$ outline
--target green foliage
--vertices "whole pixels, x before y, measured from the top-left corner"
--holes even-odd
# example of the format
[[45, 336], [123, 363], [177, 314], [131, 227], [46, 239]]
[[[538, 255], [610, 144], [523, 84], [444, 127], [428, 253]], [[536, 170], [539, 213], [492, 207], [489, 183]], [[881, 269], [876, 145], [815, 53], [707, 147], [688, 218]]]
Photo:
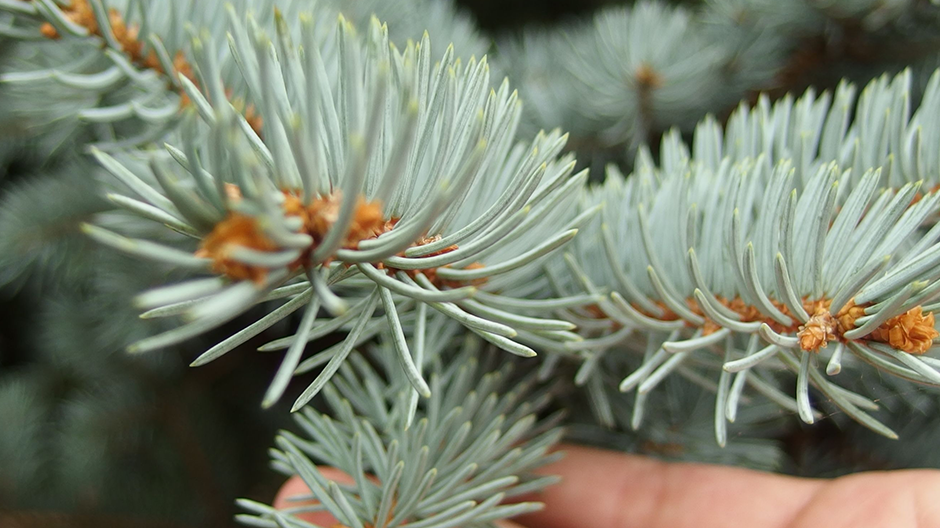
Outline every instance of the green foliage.
[[640, 145], [653, 143], [662, 132], [674, 126], [688, 133], [705, 114], [726, 115], [731, 106], [763, 89], [778, 95], [817, 84], [833, 86], [846, 77], [862, 83], [886, 71], [897, 72], [907, 66], [915, 66], [922, 84], [933, 71], [940, 48], [935, 36], [940, 23], [940, 9], [925, 2], [836, 2], [740, 0], [711, 0], [696, 6], [670, 6], [660, 2], [639, 2], [630, 6], [612, 6], [599, 10], [590, 21], [580, 21], [549, 30], [534, 28], [524, 31], [521, 39], [507, 38], [498, 47], [495, 65], [518, 84], [521, 96], [527, 102], [523, 132], [560, 127], [572, 132], [572, 145], [598, 170], [608, 160], [623, 161], [624, 145], [631, 159]]
[[[113, 287], [125, 292], [142, 284], [139, 266], [109, 252], [84, 250], [83, 259], [96, 259], [93, 269], [105, 276], [108, 289], [100, 291], [85, 277], [78, 283], [46, 287], [46, 298], [31, 312], [29, 345], [38, 354], [17, 364], [5, 366], [0, 391], [0, 405], [5, 425], [0, 432], [0, 465], [3, 477], [0, 481], [0, 502], [37, 510], [88, 510], [102, 512], [102, 521], [112, 515], [158, 516], [189, 521], [212, 518], [214, 505], [189, 500], [207, 480], [235, 484], [243, 481], [247, 466], [236, 467], [226, 462], [238, 456], [234, 446], [226, 442], [226, 431], [231, 428], [217, 402], [212, 402], [206, 388], [182, 381], [185, 364], [173, 356], [132, 357], [122, 352], [129, 342], [149, 332], [147, 325], [125, 309], [128, 299], [114, 294]], [[199, 443], [216, 444], [212, 452], [204, 452]]]
[[94, 263], [82, 262], [88, 241], [78, 228], [81, 223], [90, 220], [94, 215], [107, 209], [107, 204], [99, 194], [97, 187], [87, 174], [95, 169], [83, 160], [78, 160], [55, 169], [53, 174], [32, 177], [10, 186], [0, 202], [0, 283], [22, 282], [27, 273], [34, 271], [54, 280], [69, 281], [88, 274], [88, 267]]

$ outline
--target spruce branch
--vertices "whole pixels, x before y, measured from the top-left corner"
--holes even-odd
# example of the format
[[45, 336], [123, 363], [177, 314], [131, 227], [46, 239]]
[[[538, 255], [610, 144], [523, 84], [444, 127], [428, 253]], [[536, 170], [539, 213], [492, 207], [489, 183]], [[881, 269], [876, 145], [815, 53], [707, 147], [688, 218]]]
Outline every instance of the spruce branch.
[[527, 106], [524, 131], [561, 126], [573, 134], [573, 147], [597, 155], [628, 147], [631, 152], [651, 141], [671, 125], [690, 129], [709, 109], [722, 108], [740, 99], [748, 89], [766, 80], [770, 63], [752, 64], [743, 46], [728, 39], [726, 34], [717, 36], [694, 11], [681, 7], [669, 7], [657, 2], [641, 2], [629, 7], [617, 6], [600, 10], [589, 23], [574, 24], [552, 31], [540, 29], [526, 30], [520, 39], [503, 39], [497, 65], [518, 84], [524, 98], [535, 103]]
[[[817, 98], [812, 90], [797, 102], [760, 103], [754, 111], [742, 106], [724, 133], [709, 119], [698, 127], [691, 150], [674, 135], [663, 142], [661, 167], [640, 156], [635, 173], [626, 178], [612, 168], [604, 184], [588, 190], [585, 206], [606, 202], [603, 216], [590, 223], [566, 262], [553, 262], [566, 293], [613, 291], [591, 314], [609, 323], [582, 326], [585, 342], [564, 345], [572, 352], [589, 353], [587, 365], [607, 349], [638, 348], [629, 342], [643, 334], [644, 363], [622, 381], [620, 390], [648, 393], [668, 376], [692, 365], [699, 355], [722, 357], [723, 369], [700, 370], [706, 377], [718, 375], [718, 397], [728, 403], [732, 387], [745, 388], [747, 371], [768, 373], [784, 368], [797, 377], [794, 398], [774, 398], [810, 424], [817, 419], [810, 388], [862, 424], [890, 438], [897, 435], [870, 415], [879, 405], [841, 385], [843, 366], [854, 373], [865, 362], [892, 376], [935, 387], [940, 383], [934, 352], [936, 301], [940, 286], [936, 259], [940, 198], [923, 179], [937, 176], [936, 152], [919, 146], [921, 139], [940, 133], [936, 120], [928, 120], [940, 94], [940, 73], [936, 73], [920, 106], [912, 115], [908, 109], [910, 77], [906, 72], [893, 80], [877, 79], [862, 92], [850, 123], [853, 88], [846, 84], [838, 90], [831, 107], [829, 94]], [[723, 419], [717, 420], [715, 433], [723, 444]], [[717, 405], [722, 413], [735, 414], [735, 406]]]
[[[182, 143], [158, 152], [114, 156], [94, 149], [95, 158], [133, 194], [114, 194], [111, 199], [133, 212], [195, 238], [188, 249], [179, 249], [88, 225], [84, 230], [96, 240], [129, 253], [213, 275], [144, 293], [138, 300], [148, 317], [182, 315], [187, 324], [137, 343], [131, 349], [140, 352], [173, 345], [226, 322], [261, 301], [292, 298], [260, 320], [204, 353], [194, 365], [214, 360], [305, 305], [306, 309], [297, 334], [262, 346], [262, 350], [286, 350], [285, 361], [263, 404], [274, 404], [297, 367], [307, 342], [338, 330], [349, 333], [344, 342], [315, 356], [324, 370], [295, 404], [298, 409], [317, 393], [355, 346], [389, 329], [398, 337], [403, 362], [410, 356], [399, 320], [422, 303], [456, 320], [490, 342], [518, 355], [535, 356], [528, 342], [578, 339], [569, 322], [539, 318], [538, 309], [516, 314], [472, 296], [481, 289], [500, 294], [537, 276], [545, 257], [567, 244], [593, 213], [566, 219], [587, 173], [570, 176], [574, 165], [570, 157], [557, 158], [566, 138], [558, 132], [540, 134], [528, 145], [513, 142], [520, 104], [506, 82], [491, 90], [486, 59], [461, 62], [450, 47], [437, 64], [433, 64], [428, 36], [400, 51], [389, 43], [387, 29], [375, 20], [361, 34], [342, 16], [336, 30], [337, 66], [329, 73], [319, 52], [320, 32], [312, 17], [300, 16], [302, 51], [282, 19], [276, 19], [276, 38], [269, 37], [249, 18], [247, 28], [233, 15], [230, 31], [234, 61], [265, 118], [262, 139], [226, 99], [212, 40], [201, 36], [194, 41], [195, 67], [207, 92], [189, 91], [194, 107], [181, 125]], [[427, 385], [416, 375], [414, 388], [427, 397]]]
[[[227, 8], [243, 14], [257, 9], [262, 15], [261, 23], [268, 23], [276, 5], [292, 20], [301, 5], [310, 8], [309, 2], [265, 0], [259, 3], [247, 0], [194, 2], [190, 0], [173, 0], [158, 3], [127, 0], [107, 4], [100, 0], [73, 0], [61, 3], [50, 0], [8, 0], [0, 4], [0, 35], [30, 43], [0, 78], [0, 83], [8, 86], [29, 126], [41, 133], [55, 133], [57, 127], [85, 124], [95, 129], [98, 147], [112, 150], [159, 141], [174, 131], [182, 110], [192, 105], [192, 91], [203, 93], [200, 80], [193, 68], [189, 33], [193, 27], [205, 32], [216, 43], [224, 42], [226, 23], [220, 13]], [[237, 82], [236, 65], [224, 48], [218, 48], [220, 74], [226, 81], [224, 93], [238, 108], [252, 128], [260, 128], [261, 120], [242, 83]]]
[[629, 7], [611, 7], [598, 11], [589, 23], [573, 22], [550, 28], [525, 29], [521, 38], [503, 38], [499, 43], [498, 67], [517, 83], [524, 99], [536, 103], [526, 107], [523, 131], [560, 126], [572, 133], [571, 146], [587, 156], [594, 167], [624, 159], [622, 147], [629, 147], [626, 158], [631, 160], [642, 145], [653, 143], [671, 126], [688, 133], [709, 112], [724, 120], [739, 99], [755, 100], [761, 90], [778, 96], [810, 86], [833, 87], [843, 78], [865, 81], [876, 75], [908, 66], [928, 74], [917, 78], [918, 84], [935, 68], [940, 42], [936, 37], [940, 21], [940, 9], [926, 2], [839, 2], [739, 0], [712, 0], [694, 9], [682, 6], [671, 8], [657, 2], [641, 2]]
[[[551, 425], [559, 418], [537, 419], [550, 399], [550, 389], [538, 385], [533, 375], [514, 376], [511, 362], [501, 361], [501, 367], [490, 370], [494, 356], [482, 350], [482, 340], [469, 338], [446, 342], [445, 348], [459, 347], [459, 352], [432, 356], [430, 381], [433, 396], [421, 404], [410, 427], [408, 423], [411, 387], [399, 375], [384, 380], [362, 356], [351, 356], [324, 391], [333, 412], [327, 415], [308, 408], [295, 416], [304, 435], [282, 432], [271, 451], [273, 467], [289, 475], [299, 475], [311, 490], [310, 495], [294, 497], [298, 506], [280, 511], [250, 500], [238, 501], [248, 513], [238, 517], [245, 525], [273, 527], [303, 522], [297, 517], [307, 512], [328, 511], [343, 527], [492, 525], [494, 521], [539, 509], [542, 505], [532, 502], [501, 504], [505, 499], [538, 490], [556, 481], [553, 477], [535, 476], [532, 470], [557, 458], [547, 452], [562, 435]], [[331, 466], [352, 477], [348, 483], [328, 479], [318, 466]], [[372, 355], [377, 359], [392, 355], [391, 344], [385, 341]]]

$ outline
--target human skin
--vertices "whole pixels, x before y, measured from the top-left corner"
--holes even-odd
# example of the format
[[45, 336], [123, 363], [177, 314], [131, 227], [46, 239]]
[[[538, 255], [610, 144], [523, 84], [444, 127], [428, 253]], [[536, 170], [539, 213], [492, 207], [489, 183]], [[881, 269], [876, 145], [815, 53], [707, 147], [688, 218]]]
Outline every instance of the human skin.
[[[940, 527], [940, 470], [908, 470], [860, 473], [835, 479], [810, 479], [782, 476], [738, 468], [692, 463], [667, 463], [638, 456], [576, 446], [563, 446], [566, 457], [539, 472], [562, 476], [562, 482], [528, 499], [545, 502], [544, 510], [513, 520], [524, 526], [543, 528], [724, 528], [732, 526], [755, 528], [916, 528]], [[307, 492], [306, 486], [295, 476], [282, 487], [275, 501], [275, 508], [287, 507], [286, 497]], [[322, 526], [331, 526], [336, 523], [329, 516], [308, 518]], [[327, 477], [341, 480], [347, 476], [328, 468]]]

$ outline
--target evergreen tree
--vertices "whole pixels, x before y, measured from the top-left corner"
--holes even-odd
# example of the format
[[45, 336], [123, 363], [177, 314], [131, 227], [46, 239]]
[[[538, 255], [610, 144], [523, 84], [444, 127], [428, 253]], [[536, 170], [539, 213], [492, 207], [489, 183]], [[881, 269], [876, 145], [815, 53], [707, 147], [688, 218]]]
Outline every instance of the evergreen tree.
[[[466, 11], [450, 1], [230, 0], [0, 0], [0, 291], [4, 296], [0, 353], [0, 501], [25, 514], [133, 525], [149, 518], [187, 524], [240, 522], [255, 526], [306, 526], [299, 515], [325, 509], [345, 526], [484, 526], [540, 507], [505, 501], [555, 482], [533, 472], [558, 457], [550, 450], [560, 439], [671, 459], [714, 462], [806, 475], [833, 475], [873, 468], [940, 467], [931, 446], [940, 429], [936, 416], [940, 368], [934, 312], [940, 307], [940, 44], [940, 7], [924, 1], [724, 0], [614, 5], [551, 25], [486, 36]], [[279, 511], [266, 504], [283, 475], [300, 476], [314, 501]], [[264, 444], [283, 426], [268, 455], [277, 474], [263, 472]], [[321, 466], [341, 469], [351, 480], [332, 480]]]

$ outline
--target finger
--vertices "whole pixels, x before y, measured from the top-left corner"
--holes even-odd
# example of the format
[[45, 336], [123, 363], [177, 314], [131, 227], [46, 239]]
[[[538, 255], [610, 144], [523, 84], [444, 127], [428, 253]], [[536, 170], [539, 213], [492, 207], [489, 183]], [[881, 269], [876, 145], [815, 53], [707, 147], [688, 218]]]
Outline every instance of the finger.
[[731, 525], [770, 528], [787, 526], [820, 488], [823, 481], [818, 481], [773, 475], [737, 468], [684, 463], [666, 463], [638, 456], [574, 446], [565, 446], [566, 457], [543, 470], [547, 473], [562, 476], [562, 482], [549, 488], [537, 498], [547, 505], [542, 511], [519, 518], [524, 524], [546, 528], [631, 528], [723, 528]]
[[[293, 476], [280, 489], [275, 498], [273, 507], [277, 509], [295, 508], [301, 506], [318, 504], [316, 500], [297, 501], [290, 498], [310, 497], [311, 493], [310, 489], [299, 476]], [[336, 518], [326, 510], [322, 511], [299, 514], [296, 516], [303, 520], [317, 525], [330, 527], [339, 524]], [[341, 484], [354, 484], [354, 479], [343, 472], [331, 467], [319, 467], [319, 471], [326, 479], [335, 481]]]
[[904, 470], [904, 471], [870, 472], [851, 475], [827, 482], [786, 528], [815, 528], [819, 526], [830, 528], [857, 528], [864, 527], [907, 528], [940, 526], [940, 503], [937, 499], [940, 494], [940, 472], [933, 470]]

